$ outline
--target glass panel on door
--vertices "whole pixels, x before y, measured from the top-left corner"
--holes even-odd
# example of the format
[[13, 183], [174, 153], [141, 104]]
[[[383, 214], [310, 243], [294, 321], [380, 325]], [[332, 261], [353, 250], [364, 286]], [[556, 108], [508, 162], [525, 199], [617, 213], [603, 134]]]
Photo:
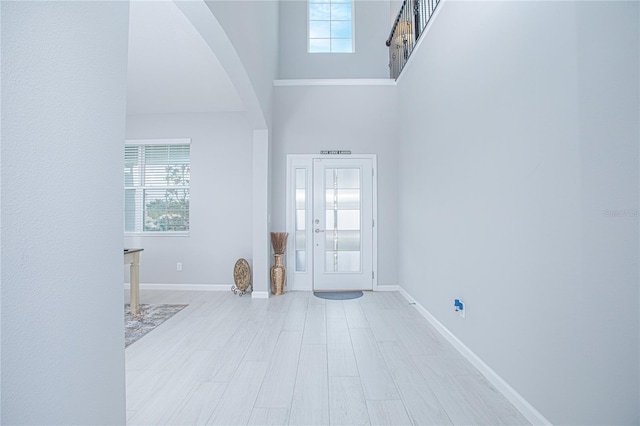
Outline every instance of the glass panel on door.
[[325, 272], [361, 272], [361, 168], [326, 168], [325, 173], [325, 257]]
[[298, 272], [305, 272], [307, 268], [306, 261], [307, 257], [306, 246], [306, 180], [306, 169], [302, 168], [295, 169], [295, 183], [296, 187], [295, 196], [295, 238], [294, 242], [295, 246], [295, 270]]

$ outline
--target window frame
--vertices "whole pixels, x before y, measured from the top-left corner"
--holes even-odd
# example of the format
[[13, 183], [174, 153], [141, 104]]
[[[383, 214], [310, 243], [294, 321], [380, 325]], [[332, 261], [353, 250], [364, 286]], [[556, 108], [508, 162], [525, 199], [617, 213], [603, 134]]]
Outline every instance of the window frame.
[[[327, 0], [306, 0], [307, 26], [307, 31], [306, 35], [307, 51], [308, 54], [351, 54], [356, 53], [355, 34], [356, 30], [355, 19], [355, 8], [356, 2], [355, 0], [341, 1]], [[313, 40], [329, 40], [329, 51], [311, 51], [311, 42], [312, 38], [310, 37], [311, 23], [311, 4], [319, 4], [317, 3], [330, 5], [333, 4], [351, 4], [351, 51], [347, 52], [335, 52], [331, 50], [332, 42], [334, 40], [347, 40], [343, 38], [333, 38], [330, 33], [329, 38], [313, 38]], [[333, 20], [329, 18], [330, 27]], [[338, 20], [335, 22], [348, 22]]]
[[[125, 151], [127, 146], [152, 146], [180, 146], [189, 145], [189, 169], [191, 166], [191, 138], [173, 138], [171, 139], [129, 139], [125, 140]], [[125, 227], [126, 225], [125, 221], [126, 207], [124, 200], [122, 209], [123, 219], [123, 230], [125, 237], [135, 236], [154, 237], [169, 237], [176, 236], [180, 237], [189, 236], [191, 227], [189, 222], [189, 229], [184, 231], [158, 231], [144, 230], [144, 223], [142, 226], [142, 230], [126, 231]], [[123, 198], [127, 189], [147, 189], [145, 185], [135, 186], [127, 186], [123, 179]], [[180, 185], [179, 188], [186, 187], [189, 191], [189, 213], [191, 208], [190, 198], [191, 194], [190, 177], [188, 185]], [[160, 186], [151, 186], [148, 189], [163, 189], [166, 187]], [[144, 206], [142, 212], [142, 222], [144, 222]], [[123, 165], [123, 172], [126, 165]], [[141, 214], [136, 211], [136, 215]]]

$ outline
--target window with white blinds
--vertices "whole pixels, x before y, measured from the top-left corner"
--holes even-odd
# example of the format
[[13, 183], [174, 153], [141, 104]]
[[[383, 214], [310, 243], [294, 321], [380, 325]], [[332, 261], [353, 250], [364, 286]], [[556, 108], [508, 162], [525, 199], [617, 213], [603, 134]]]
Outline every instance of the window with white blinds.
[[129, 233], [185, 233], [189, 231], [190, 166], [190, 139], [163, 139], [159, 140], [127, 140], [125, 145], [124, 166], [124, 232]]

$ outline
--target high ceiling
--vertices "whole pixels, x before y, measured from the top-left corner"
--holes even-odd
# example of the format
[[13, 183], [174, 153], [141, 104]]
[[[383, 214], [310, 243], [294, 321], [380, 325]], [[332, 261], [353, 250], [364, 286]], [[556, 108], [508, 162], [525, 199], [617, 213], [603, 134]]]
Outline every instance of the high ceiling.
[[172, 1], [132, 1], [130, 5], [127, 108], [127, 114], [155, 114], [189, 112], [211, 112], [240, 111], [245, 110], [242, 102], [223, 67], [209, 47], [187, 19]]

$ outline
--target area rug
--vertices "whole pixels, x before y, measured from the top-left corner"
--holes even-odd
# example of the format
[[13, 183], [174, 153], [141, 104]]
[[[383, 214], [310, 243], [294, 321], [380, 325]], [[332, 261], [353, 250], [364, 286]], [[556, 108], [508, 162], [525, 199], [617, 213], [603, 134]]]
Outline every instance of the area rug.
[[355, 299], [363, 296], [363, 291], [343, 291], [341, 292], [314, 292], [315, 296], [323, 299], [334, 300], [346, 300]]
[[142, 337], [147, 334], [188, 305], [184, 304], [167, 304], [157, 305], [141, 304], [139, 307], [139, 313], [135, 315], [130, 314], [130, 304], [125, 304], [125, 348], [138, 340]]

